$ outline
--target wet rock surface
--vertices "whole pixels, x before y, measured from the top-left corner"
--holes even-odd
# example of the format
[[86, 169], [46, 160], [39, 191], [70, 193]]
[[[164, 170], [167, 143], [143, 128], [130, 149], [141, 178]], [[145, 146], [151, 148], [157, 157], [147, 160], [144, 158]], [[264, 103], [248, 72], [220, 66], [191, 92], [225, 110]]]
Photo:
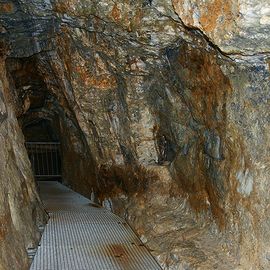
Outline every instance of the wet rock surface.
[[[103, 203], [126, 218], [165, 269], [269, 269], [269, 181], [269, 66], [268, 2], [264, 1], [183, 1], [63, 1], [14, 1], [0, 4], [1, 14], [1, 37], [10, 44], [10, 55], [6, 63], [17, 115], [22, 128], [38, 118], [44, 118], [51, 122], [62, 142], [64, 175], [65, 182], [76, 190]], [[0, 124], [4, 118], [6, 107], [0, 105]]]

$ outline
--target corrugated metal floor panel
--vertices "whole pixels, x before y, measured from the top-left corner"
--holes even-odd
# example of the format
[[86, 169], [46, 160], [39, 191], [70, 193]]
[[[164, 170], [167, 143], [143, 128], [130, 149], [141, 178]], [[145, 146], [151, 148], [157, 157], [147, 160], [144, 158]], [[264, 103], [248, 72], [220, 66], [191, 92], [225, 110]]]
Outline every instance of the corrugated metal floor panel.
[[[117, 223], [101, 224], [89, 224], [71, 223], [67, 224], [63, 223], [56, 226], [53, 224], [48, 224], [41, 242], [42, 245], [49, 245], [53, 244], [58, 246], [61, 245], [80, 244], [85, 241], [90, 245], [96, 244], [102, 241], [105, 243], [120, 244], [142, 244], [131, 230], [130, 228]], [[74, 228], [78, 231], [74, 234]], [[46, 232], [49, 231], [49, 234]]]
[[122, 219], [104, 208], [99, 208], [86, 198], [57, 182], [42, 182], [39, 182], [40, 193], [46, 209], [50, 214], [50, 220], [46, 226], [38, 249], [32, 264], [30, 270], [161, 270], [160, 267], [126, 222]]
[[86, 224], [91, 223], [112, 223], [116, 222], [123, 223], [123, 219], [106, 210], [103, 210], [103, 207], [102, 209], [96, 210], [91, 211], [91, 215], [89, 215], [89, 211], [85, 211], [79, 212], [79, 210], [77, 209], [73, 211], [61, 211], [61, 215], [57, 212], [56, 211], [52, 217], [51, 218], [55, 221], [56, 225], [58, 223], [66, 222], [71, 223], [69, 222], [76, 223], [82, 223]]

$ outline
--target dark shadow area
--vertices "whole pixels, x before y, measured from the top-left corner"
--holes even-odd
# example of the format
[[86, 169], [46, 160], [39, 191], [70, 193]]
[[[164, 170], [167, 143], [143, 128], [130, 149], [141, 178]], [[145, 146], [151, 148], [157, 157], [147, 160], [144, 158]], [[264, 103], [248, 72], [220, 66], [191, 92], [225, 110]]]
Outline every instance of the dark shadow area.
[[57, 133], [54, 129], [50, 121], [46, 119], [33, 119], [33, 121], [29, 123], [24, 127], [23, 128], [23, 132], [25, 139], [26, 142], [59, 142], [59, 137]]
[[60, 142], [59, 119], [54, 95], [49, 91], [44, 80], [38, 71], [38, 64], [35, 57], [28, 58], [9, 58], [6, 62], [9, 73], [13, 94], [15, 98], [15, 102], [16, 114], [23, 133], [25, 138], [25, 144], [32, 167], [34, 175], [37, 180], [52, 180], [61, 182], [62, 176], [62, 150]]
[[[88, 189], [89, 183], [96, 186], [96, 165], [84, 133], [82, 131], [72, 107], [74, 105], [69, 92], [66, 92], [66, 87], [65, 83], [46, 59], [46, 54], [38, 54], [30, 57], [20, 58], [6, 58], [7, 76], [9, 77], [12, 100], [16, 116], [25, 138], [26, 145], [31, 163], [37, 180], [57, 180], [88, 196], [92, 189]], [[51, 145], [45, 145], [45, 143], [51, 143]], [[41, 142], [43, 145], [36, 144]], [[26, 144], [30, 142], [32, 145]]]
[[61, 148], [58, 135], [54, 130], [49, 120], [43, 119], [34, 119], [35, 121], [31, 122], [23, 128], [23, 132], [25, 137], [26, 142], [25, 144], [32, 167], [34, 175], [37, 180], [44, 180], [61, 181], [62, 175]]

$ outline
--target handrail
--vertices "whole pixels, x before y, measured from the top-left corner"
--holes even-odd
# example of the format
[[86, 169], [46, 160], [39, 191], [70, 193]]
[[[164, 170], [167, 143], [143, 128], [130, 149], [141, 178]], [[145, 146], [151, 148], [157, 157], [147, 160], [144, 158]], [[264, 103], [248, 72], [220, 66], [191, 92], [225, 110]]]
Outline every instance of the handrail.
[[25, 144], [32, 167], [33, 172], [36, 178], [37, 177], [61, 177], [61, 170], [60, 147], [60, 142], [25, 142]]

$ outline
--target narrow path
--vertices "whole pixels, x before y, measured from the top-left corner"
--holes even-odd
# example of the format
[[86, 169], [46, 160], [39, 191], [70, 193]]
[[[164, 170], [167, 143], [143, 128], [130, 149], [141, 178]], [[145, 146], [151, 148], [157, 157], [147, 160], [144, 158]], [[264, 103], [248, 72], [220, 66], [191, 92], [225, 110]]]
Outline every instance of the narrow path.
[[46, 226], [39, 246], [30, 269], [31, 270], [161, 270], [161, 268], [125, 221], [104, 208], [97, 208], [91, 201], [61, 184], [57, 182], [43, 182], [39, 182], [41, 197], [50, 216], [49, 222]]

